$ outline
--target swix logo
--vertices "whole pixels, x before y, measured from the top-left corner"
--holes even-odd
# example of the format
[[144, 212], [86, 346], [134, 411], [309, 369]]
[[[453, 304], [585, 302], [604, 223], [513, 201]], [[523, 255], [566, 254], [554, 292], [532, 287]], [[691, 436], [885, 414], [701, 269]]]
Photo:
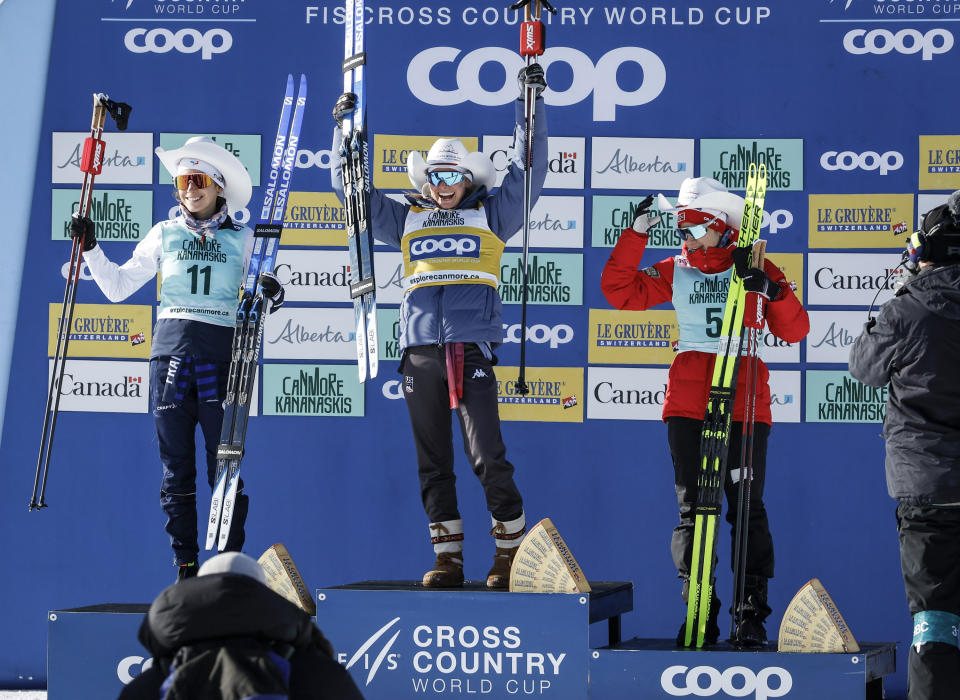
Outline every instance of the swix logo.
[[[149, 669], [153, 663], [153, 659], [149, 657], [145, 658], [141, 656], [133, 655], [121, 659], [117, 667], [117, 675], [119, 679], [124, 685], [128, 684], [141, 673]], [[138, 673], [132, 673], [136, 669]]]
[[[660, 681], [662, 689], [671, 696], [680, 696], [695, 695], [699, 697], [711, 697], [721, 692], [730, 697], [747, 697], [752, 693], [756, 700], [781, 697], [787, 694], [792, 688], [792, 677], [786, 669], [779, 667], [765, 667], [756, 674], [749, 668], [742, 666], [733, 666], [721, 672], [711, 666], [698, 666], [691, 668], [677, 665], [669, 667], [663, 671]], [[776, 676], [779, 683], [774, 687], [770, 687], [769, 679]], [[700, 681], [704, 676], [708, 680], [705, 688]], [[676, 679], [684, 674], [681, 686]]]
[[848, 171], [858, 168], [867, 171], [879, 170], [879, 175], [886, 175], [889, 171], [900, 169], [904, 162], [904, 158], [902, 154], [896, 151], [888, 151], [881, 154], [874, 151], [868, 151], [858, 154], [852, 151], [827, 151], [822, 154], [820, 161], [821, 166], [824, 170], [831, 171], [841, 170]]
[[[577, 104], [593, 94], [593, 121], [615, 121], [617, 106], [638, 106], [651, 102], [661, 94], [666, 82], [666, 71], [663, 61], [655, 53], [643, 48], [629, 46], [611, 49], [595, 63], [584, 52], [568, 47], [553, 47], [546, 50], [539, 62], [545, 72], [552, 63], [565, 63], [574, 76], [570, 85], [565, 91], [547, 88], [543, 94], [546, 104], [560, 106]], [[456, 84], [455, 89], [442, 89], [433, 84], [433, 74], [446, 85], [452, 80], [442, 80], [435, 67], [456, 62], [462, 51], [456, 47], [440, 46], [426, 49], [414, 56], [407, 68], [407, 84], [414, 96], [429, 105], [447, 106], [470, 102], [485, 106], [498, 106], [512, 102], [516, 97], [516, 87], [512, 80], [505, 80], [502, 86], [493, 91], [485, 89], [480, 83], [479, 75], [489, 63], [500, 64], [508, 76], [515, 75], [523, 66], [523, 59], [516, 53], [502, 47], [482, 47], [463, 55], [450, 77]], [[633, 63], [641, 66], [643, 78], [639, 86], [630, 91], [624, 90], [617, 81], [620, 65]]]
[[855, 55], [874, 54], [886, 54], [893, 51], [906, 55], [921, 53], [923, 61], [929, 61], [936, 55], [948, 52], [954, 46], [954, 38], [951, 32], [945, 29], [937, 28], [923, 33], [916, 29], [903, 29], [895, 33], [885, 29], [875, 29], [868, 31], [864, 29], [855, 29], [846, 33], [843, 40], [843, 47], [847, 52]]
[[124, 38], [124, 46], [133, 53], [166, 53], [175, 49], [181, 53], [189, 54], [200, 52], [202, 60], [210, 60], [214, 55], [227, 52], [232, 46], [233, 40], [232, 35], [226, 29], [214, 28], [202, 33], [196, 29], [185, 28], [175, 32], [165, 28], [157, 28], [150, 30], [140, 27], [129, 29]]
[[525, 48], [524, 55], [531, 55], [536, 53], [539, 48], [537, 38], [536, 25], [532, 22], [526, 22], [523, 24]]
[[410, 245], [410, 260], [417, 260], [428, 258], [437, 258], [453, 256], [475, 258], [479, 258], [480, 240], [478, 236], [464, 235], [466, 236], [424, 236], [412, 241]]
[[390, 639], [383, 644], [372, 660], [367, 652], [395, 625], [399, 622], [400, 617], [395, 617], [369, 637], [357, 650], [350, 659], [346, 661], [346, 654], [338, 653], [338, 660], [348, 670], [355, 666], [368, 670], [365, 685], [369, 685], [385, 662], [387, 670], [397, 670], [399, 653], [389, 653], [401, 631], [399, 625]]
[[[543, 324], [536, 324], [527, 328], [526, 339], [531, 342], [539, 344], [549, 343], [550, 348], [555, 349], [560, 345], [571, 342], [574, 336], [574, 329], [568, 324], [559, 324], [553, 327]], [[515, 324], [511, 325], [503, 324], [504, 343], [520, 343], [521, 324]]]

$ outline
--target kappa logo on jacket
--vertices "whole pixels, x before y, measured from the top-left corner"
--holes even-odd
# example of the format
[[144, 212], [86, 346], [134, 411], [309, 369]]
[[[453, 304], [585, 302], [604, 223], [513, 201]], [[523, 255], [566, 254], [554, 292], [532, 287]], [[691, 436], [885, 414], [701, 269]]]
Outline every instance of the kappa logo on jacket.
[[473, 374], [472, 379], [486, 378], [489, 376], [481, 369], [476, 367]]

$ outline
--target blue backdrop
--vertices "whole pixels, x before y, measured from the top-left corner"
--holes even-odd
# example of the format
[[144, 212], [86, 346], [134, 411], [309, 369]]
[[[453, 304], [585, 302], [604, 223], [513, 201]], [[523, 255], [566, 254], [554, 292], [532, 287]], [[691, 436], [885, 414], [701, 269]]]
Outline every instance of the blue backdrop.
[[[533, 252], [543, 279], [529, 313], [528, 363], [544, 388], [535, 405], [510, 402], [519, 346], [507, 342], [500, 353], [505, 438], [530, 521], [551, 517], [591, 580], [633, 580], [636, 610], [624, 620], [624, 636], [670, 637], [684, 614], [667, 544], [676, 519], [671, 465], [659, 409], [674, 329], [670, 309], [639, 316], [613, 314], [599, 290], [599, 276], [619, 227], [632, 221], [628, 206], [650, 191], [674, 195], [683, 176], [712, 175], [741, 190], [744, 162], [760, 156], [771, 169], [764, 233], [771, 258], [784, 266], [811, 311], [813, 327], [808, 343], [769, 349], [778, 421], [770, 438], [766, 499], [778, 554], [769, 632], [775, 638], [780, 614], [798, 588], [814, 575], [824, 582], [859, 640], [908, 640], [912, 634], [899, 573], [893, 501], [886, 496], [879, 420], [884, 396], [850, 383], [844, 356], [875, 294], [888, 299], [905, 230], [960, 184], [949, 84], [960, 0], [920, 4], [887, 0], [818, 0], [802, 3], [616, 3], [583, 1], [565, 8], [548, 24], [547, 93], [552, 173], [538, 215]], [[151, 283], [115, 308], [87, 278], [79, 288], [80, 315], [89, 333], [121, 318], [123, 338], [78, 337], [56, 438], [45, 510], [27, 513], [46, 392], [52, 305], [61, 300], [69, 248], [63, 232], [80, 181], [74, 148], [88, 132], [92, 92], [103, 92], [134, 106], [127, 135], [106, 126], [108, 167], [96, 182], [95, 205], [103, 249], [121, 263], [152, 224], [170, 212], [172, 187], [151, 153], [202, 132], [235, 150], [255, 177], [253, 211], [287, 73], [306, 73], [310, 90], [284, 240], [289, 309], [267, 327], [260, 414], [251, 419], [243, 474], [252, 500], [246, 551], [256, 555], [278, 540], [286, 544], [312, 588], [366, 579], [417, 579], [432, 561], [405, 409], [397, 399], [396, 360], [383, 361], [378, 379], [356, 385], [341, 222], [329, 189], [330, 108], [342, 88], [343, 26], [340, 10], [324, 4], [254, 0], [98, 0], [57, 6], [0, 459], [6, 476], [0, 507], [5, 603], [0, 612], [0, 685], [45, 679], [45, 611], [104, 602], [149, 602], [174, 576], [158, 500], [160, 474], [152, 421], [146, 413], [145, 344], [128, 338], [148, 329], [157, 289]], [[406, 187], [405, 154], [442, 136], [461, 136], [502, 164], [501, 144], [512, 127], [518, 32], [515, 14], [497, 5], [389, 1], [368, 8], [369, 122], [375, 183], [397, 193]], [[481, 490], [463, 461], [458, 465], [468, 578], [485, 575], [492, 551]], [[337, 377], [327, 397], [340, 415], [291, 415], [281, 387], [303, 367]], [[395, 257], [378, 257], [384, 313], [380, 333], [388, 336], [396, 313]], [[604, 323], [622, 340], [644, 325], [661, 341], [604, 343]], [[676, 240], [666, 227], [644, 265], [675, 253]], [[519, 323], [519, 305], [504, 307], [507, 327]], [[731, 583], [724, 567], [718, 592], [728, 602]]]

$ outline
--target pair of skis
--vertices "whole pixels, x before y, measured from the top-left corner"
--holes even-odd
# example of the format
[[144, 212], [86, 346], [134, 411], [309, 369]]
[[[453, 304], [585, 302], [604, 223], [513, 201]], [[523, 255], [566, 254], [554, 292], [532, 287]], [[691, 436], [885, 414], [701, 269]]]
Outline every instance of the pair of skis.
[[255, 387], [264, 316], [270, 310], [258, 282], [262, 273], [273, 271], [277, 256], [286, 204], [296, 158], [307, 93], [306, 78], [301, 74], [297, 95], [294, 100], [294, 78], [288, 75], [277, 134], [271, 154], [271, 165], [259, 221], [254, 230], [254, 244], [237, 311], [220, 442], [217, 453], [217, 468], [208, 522], [205, 548], [210, 551], [216, 541], [220, 552], [226, 548], [231, 528], [251, 399]]
[[[533, 87], [525, 87], [523, 96], [525, 124], [524, 185], [523, 199], [522, 264], [521, 331], [519, 368], [516, 390], [519, 395], [529, 394], [529, 389], [525, 381], [526, 359], [525, 355], [527, 323], [527, 285], [532, 189], [532, 155], [535, 126], [534, 120], [536, 93]], [[537, 57], [545, 52], [545, 29], [541, 19], [543, 7], [554, 14], [558, 11], [546, 0], [520, 0], [509, 8], [518, 11], [522, 8], [524, 12], [524, 20], [521, 24], [520, 54], [524, 57], [527, 67], [537, 62]]]
[[[61, 383], [64, 374], [82, 259], [85, 237], [73, 238], [64, 297], [57, 329], [58, 336], [49, 385], [40, 447], [33, 490], [28, 510], [46, 508], [44, 500], [54, 435], [59, 409]], [[93, 97], [93, 112], [90, 136], [84, 140], [80, 169], [84, 173], [77, 216], [83, 218], [89, 215], [95, 177], [102, 172], [103, 160], [106, 145], [102, 139], [107, 113], [113, 118], [120, 132], [126, 129], [131, 107], [124, 103], [110, 100], [106, 94], [96, 93]]]
[[[727, 454], [733, 417], [739, 362], [743, 349], [752, 349], [755, 354], [762, 321], [762, 299], [757, 296], [757, 317], [748, 319], [745, 337], [740, 334], [744, 332], [747, 294], [743, 286], [743, 281], [735, 266], [732, 270], [701, 438], [701, 466], [697, 484], [698, 496], [695, 508], [695, 525], [689, 584], [688, 605], [683, 646], [703, 647], [713, 595], [713, 581], [718, 520], [721, 512], [727, 464]], [[737, 246], [752, 251], [759, 235], [766, 189], [766, 166], [750, 163], [743, 215]], [[740, 449], [747, 468], [741, 471], [741, 496], [738, 508], [738, 526], [735, 558], [739, 569], [735, 587], [740, 599], [734, 601], [734, 611], [743, 598], [743, 567], [746, 551], [746, 515], [744, 511], [744, 487], [748, 500], [752, 446], [743, 441]], [[748, 439], [752, 444], [752, 426]]]
[[350, 260], [350, 295], [354, 303], [359, 382], [376, 377], [378, 370], [378, 346], [373, 251], [374, 241], [369, 219], [370, 201], [370, 188], [366, 132], [366, 90], [364, 76], [366, 57], [364, 49], [365, 0], [345, 0], [345, 49], [342, 67], [344, 79], [344, 92], [356, 94], [354, 111], [343, 118], [342, 129], [343, 139], [339, 154], [344, 195], [345, 226], [347, 231]]

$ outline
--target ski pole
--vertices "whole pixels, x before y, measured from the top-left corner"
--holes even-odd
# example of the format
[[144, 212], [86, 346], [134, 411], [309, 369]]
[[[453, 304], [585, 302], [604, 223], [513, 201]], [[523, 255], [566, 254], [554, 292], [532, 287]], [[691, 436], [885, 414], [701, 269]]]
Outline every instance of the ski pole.
[[[85, 236], [73, 238], [63, 302], [61, 306], [57, 329], [57, 340], [51, 372], [40, 446], [33, 490], [28, 510], [46, 507], [44, 499], [55, 428], [59, 410], [60, 386], [64, 373], [82, 258]], [[77, 214], [81, 218], [87, 217], [92, 199], [94, 179], [102, 170], [105, 142], [101, 139], [107, 114], [113, 118], [119, 130], [125, 130], [131, 109], [129, 105], [110, 100], [106, 94], [94, 93], [93, 98], [93, 112], [90, 137], [85, 138], [80, 167], [84, 174]]]
[[[517, 394], [524, 396], [530, 392], [525, 380], [526, 359], [525, 355], [526, 321], [528, 294], [527, 285], [532, 180], [531, 173], [536, 92], [533, 87], [525, 86], [524, 95], [525, 133], [523, 219], [521, 318], [520, 359], [518, 379], [516, 385]], [[521, 0], [508, 8], [519, 11], [522, 7], [525, 19], [521, 25], [520, 54], [524, 56], [528, 67], [537, 62], [537, 56], [542, 55], [545, 49], [545, 30], [541, 19], [543, 7], [557, 15], [557, 10], [546, 0]]]
[[[741, 448], [739, 470], [740, 478], [738, 492], [738, 503], [735, 529], [734, 580], [730, 639], [739, 643], [745, 598], [746, 564], [748, 542], [751, 493], [753, 474], [753, 453], [757, 392], [757, 380], [759, 360], [759, 346], [764, 325], [764, 299], [761, 295], [753, 293], [757, 313], [752, 317], [746, 317], [744, 323], [748, 346], [747, 359], [750, 365], [745, 385], [743, 423], [741, 435]], [[750, 266], [762, 269], [765, 250], [765, 241], [757, 240], [753, 247], [753, 260]]]

